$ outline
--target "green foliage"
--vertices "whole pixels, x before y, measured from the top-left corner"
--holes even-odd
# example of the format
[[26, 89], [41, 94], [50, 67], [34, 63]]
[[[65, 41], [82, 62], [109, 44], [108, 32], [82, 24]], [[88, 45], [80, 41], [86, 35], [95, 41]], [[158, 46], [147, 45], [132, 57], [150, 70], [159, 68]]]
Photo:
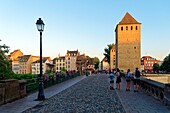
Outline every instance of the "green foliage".
[[163, 63], [162, 62], [161, 69], [163, 71], [170, 72], [170, 55], [168, 56], [166, 56]]
[[61, 71], [67, 72], [66, 71], [66, 70], [63, 66], [61, 69]]
[[94, 57], [94, 64], [95, 64], [94, 68], [97, 69], [99, 68], [99, 58], [98, 57]]
[[106, 48], [104, 49], [104, 53], [103, 53], [106, 58], [108, 63], [110, 64], [110, 50], [113, 48], [111, 47], [115, 44], [108, 44]]
[[4, 44], [5, 45], [0, 45], [0, 79], [7, 79], [11, 78], [14, 73], [13, 73], [11, 69], [10, 62], [5, 54], [7, 54], [9, 51], [9, 47]]
[[35, 74], [14, 74], [13, 77], [15, 79], [21, 80], [26, 79], [30, 79], [35, 78], [39, 75]]
[[153, 66], [153, 71], [159, 72], [160, 68], [159, 64], [158, 63], [154, 63]]

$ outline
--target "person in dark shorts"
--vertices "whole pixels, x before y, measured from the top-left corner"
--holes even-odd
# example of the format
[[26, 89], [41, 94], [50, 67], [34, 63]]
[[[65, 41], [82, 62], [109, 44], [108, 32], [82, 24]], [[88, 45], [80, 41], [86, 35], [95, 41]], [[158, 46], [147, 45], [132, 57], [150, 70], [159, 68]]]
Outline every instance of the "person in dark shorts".
[[116, 77], [117, 75], [116, 84], [116, 89], [120, 90], [120, 86], [121, 80], [120, 71], [117, 67]]
[[127, 70], [126, 79], [126, 91], [130, 91], [130, 86], [131, 76], [130, 69]]
[[138, 92], [140, 85], [140, 71], [138, 70], [138, 66], [134, 72], [134, 92]]
[[111, 71], [110, 70], [108, 75], [110, 79], [110, 89], [113, 90], [114, 90], [114, 73]]

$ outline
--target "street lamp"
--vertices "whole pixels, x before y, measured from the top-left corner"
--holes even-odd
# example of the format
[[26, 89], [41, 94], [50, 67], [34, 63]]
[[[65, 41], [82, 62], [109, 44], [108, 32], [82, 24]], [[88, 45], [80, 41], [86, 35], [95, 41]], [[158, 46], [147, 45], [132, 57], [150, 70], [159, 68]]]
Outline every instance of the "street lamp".
[[38, 79], [39, 83], [39, 89], [38, 96], [38, 100], [44, 100], [45, 99], [44, 92], [44, 88], [42, 76], [42, 32], [44, 31], [44, 27], [45, 25], [41, 19], [42, 18], [39, 18], [36, 23], [37, 28], [40, 33], [40, 70], [39, 81]]

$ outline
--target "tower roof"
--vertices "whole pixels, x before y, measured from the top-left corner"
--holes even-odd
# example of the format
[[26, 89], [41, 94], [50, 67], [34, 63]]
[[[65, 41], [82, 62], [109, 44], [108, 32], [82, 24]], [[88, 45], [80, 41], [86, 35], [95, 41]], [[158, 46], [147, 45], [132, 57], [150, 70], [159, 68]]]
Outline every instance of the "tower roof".
[[120, 24], [142, 24], [138, 22], [127, 12], [123, 18], [119, 23]]

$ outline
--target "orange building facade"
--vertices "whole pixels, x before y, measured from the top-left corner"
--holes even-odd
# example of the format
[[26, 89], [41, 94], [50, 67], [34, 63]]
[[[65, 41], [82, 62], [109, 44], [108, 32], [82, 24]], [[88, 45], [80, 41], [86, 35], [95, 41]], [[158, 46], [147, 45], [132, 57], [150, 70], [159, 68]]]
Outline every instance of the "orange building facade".
[[123, 18], [116, 27], [115, 32], [116, 54], [116, 68], [119, 68], [120, 70], [127, 71], [127, 69], [130, 69], [132, 72], [137, 66], [140, 70], [141, 64], [140, 60], [141, 56], [141, 23], [140, 23], [137, 21], [127, 12]]
[[159, 62], [159, 60], [157, 60], [157, 59], [150, 56], [143, 56], [141, 59], [141, 64], [143, 68], [143, 70], [147, 73], [153, 73], [153, 66], [154, 64]]

